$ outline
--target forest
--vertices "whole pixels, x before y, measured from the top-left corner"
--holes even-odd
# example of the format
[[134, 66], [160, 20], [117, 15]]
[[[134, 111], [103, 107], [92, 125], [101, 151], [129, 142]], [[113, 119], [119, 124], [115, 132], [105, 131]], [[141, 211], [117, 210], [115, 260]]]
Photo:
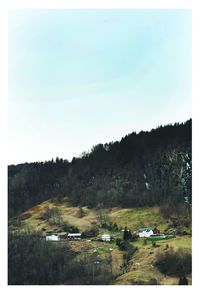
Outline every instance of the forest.
[[8, 209], [9, 217], [13, 217], [31, 207], [45, 200], [56, 197], [59, 202], [63, 197], [68, 196], [72, 206], [87, 206], [91, 208], [128, 207], [138, 207], [158, 205], [165, 207], [176, 208], [177, 204], [186, 202], [191, 206], [192, 200], [191, 184], [192, 174], [192, 157], [191, 153], [192, 121], [191, 119], [183, 123], [177, 123], [159, 127], [150, 131], [142, 131], [138, 134], [134, 132], [124, 137], [119, 141], [95, 145], [89, 152], [84, 152], [78, 157], [74, 157], [70, 162], [66, 159], [58, 158], [43, 162], [24, 163], [16, 165], [12, 165], [8, 166]]
[[10, 233], [8, 241], [9, 246], [8, 251], [9, 252], [8, 259], [8, 285], [62, 285], [69, 284], [100, 285], [109, 283], [114, 277], [111, 270], [111, 260], [107, 258], [103, 260], [99, 259], [97, 264], [97, 257], [95, 253], [91, 254], [84, 253], [84, 256], [79, 257], [77, 252], [75, 252], [69, 248], [66, 243], [62, 244], [47, 242], [39, 234], [33, 233], [32, 234], [28, 233], [17, 235]]

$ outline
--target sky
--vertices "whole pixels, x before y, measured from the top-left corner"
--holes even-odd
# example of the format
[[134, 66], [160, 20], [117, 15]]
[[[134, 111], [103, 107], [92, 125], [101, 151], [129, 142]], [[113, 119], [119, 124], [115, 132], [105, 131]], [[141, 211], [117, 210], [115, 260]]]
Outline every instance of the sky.
[[79, 156], [83, 151], [87, 151], [97, 144], [119, 140], [124, 136], [134, 131], [149, 130], [158, 126], [176, 122], [183, 122], [191, 117], [192, 99], [192, 19], [191, 10], [171, 9], [101, 9], [21, 10], [9, 11], [8, 27], [8, 143], [9, 164], [49, 160], [58, 156], [70, 160], [75, 156]]

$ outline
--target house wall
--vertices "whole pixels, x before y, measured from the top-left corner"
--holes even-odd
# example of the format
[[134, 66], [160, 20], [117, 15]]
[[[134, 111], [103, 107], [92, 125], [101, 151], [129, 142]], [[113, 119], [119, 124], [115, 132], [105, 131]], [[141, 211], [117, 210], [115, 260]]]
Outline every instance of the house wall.
[[102, 238], [103, 241], [110, 241], [110, 238]]
[[149, 232], [143, 231], [144, 232], [139, 232], [139, 237], [148, 237], [152, 235], [153, 235], [153, 231], [151, 229]]
[[76, 233], [72, 234], [74, 233], [69, 233], [67, 237], [69, 239], [81, 239], [81, 234], [80, 233]]
[[102, 239], [101, 237], [102, 241], [108, 241], [109, 243], [110, 239], [110, 236], [105, 236], [107, 235], [103, 236], [102, 235]]
[[46, 240], [49, 241], [58, 241], [59, 239], [59, 237], [55, 235], [49, 235], [51, 236], [46, 236]]

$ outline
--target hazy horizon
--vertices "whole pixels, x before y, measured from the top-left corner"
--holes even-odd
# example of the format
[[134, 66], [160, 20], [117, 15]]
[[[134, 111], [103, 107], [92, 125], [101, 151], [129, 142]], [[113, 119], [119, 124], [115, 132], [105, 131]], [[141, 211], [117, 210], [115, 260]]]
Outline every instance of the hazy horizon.
[[9, 98], [8, 102], [9, 120], [8, 134], [9, 138], [9, 164], [50, 160], [57, 157], [70, 160], [99, 143], [106, 143], [119, 140], [126, 135], [133, 132], [148, 131], [161, 125], [181, 123], [191, 118], [192, 80], [192, 42], [191, 9], [87, 9], [23, 10], [13, 10], [9, 12], [8, 38], [9, 70]]

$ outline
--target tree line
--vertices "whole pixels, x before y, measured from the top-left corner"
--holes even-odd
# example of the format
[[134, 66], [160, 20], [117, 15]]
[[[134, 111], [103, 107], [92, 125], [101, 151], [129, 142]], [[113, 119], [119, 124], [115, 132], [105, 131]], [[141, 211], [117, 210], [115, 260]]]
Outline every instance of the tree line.
[[77, 206], [87, 205], [89, 207], [96, 207], [100, 205], [103, 207], [111, 207], [115, 206], [126, 207], [131, 207], [159, 205], [167, 205], [175, 208], [180, 202], [191, 206], [192, 196], [191, 186], [192, 172], [191, 137], [192, 120], [191, 119], [183, 123], [177, 123], [173, 125], [161, 126], [148, 132], [143, 131], [137, 134], [134, 132], [121, 139], [121, 141], [111, 142], [107, 144], [99, 144], [93, 147], [90, 152], [83, 152], [81, 156], [77, 158], [74, 157], [70, 163], [68, 160], [59, 159], [42, 162], [27, 163], [16, 165], [9, 165], [8, 170], [9, 217], [11, 217], [43, 201], [56, 196], [59, 202], [67, 195], [72, 205]]

